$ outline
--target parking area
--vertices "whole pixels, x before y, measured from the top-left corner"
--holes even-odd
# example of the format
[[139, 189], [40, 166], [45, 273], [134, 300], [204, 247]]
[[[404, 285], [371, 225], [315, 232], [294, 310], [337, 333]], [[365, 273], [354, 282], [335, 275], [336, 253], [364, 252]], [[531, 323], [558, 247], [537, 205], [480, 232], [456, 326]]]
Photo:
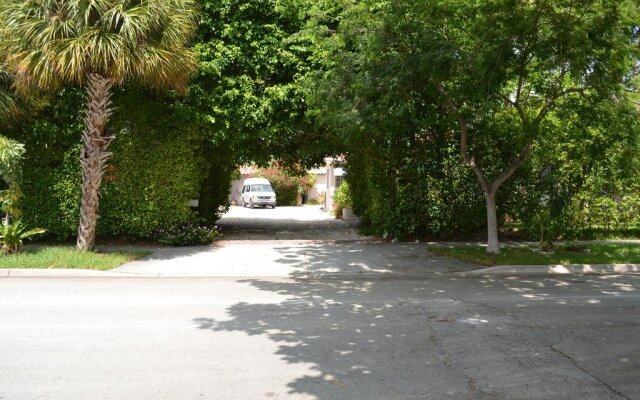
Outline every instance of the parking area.
[[223, 240], [317, 240], [321, 241], [338, 240], [361, 240], [367, 238], [359, 233], [359, 221], [347, 221], [335, 219], [330, 213], [324, 212], [320, 206], [280, 207], [273, 209], [268, 207], [251, 209], [240, 206], [232, 206], [228, 213], [224, 215], [218, 223], [224, 235]]

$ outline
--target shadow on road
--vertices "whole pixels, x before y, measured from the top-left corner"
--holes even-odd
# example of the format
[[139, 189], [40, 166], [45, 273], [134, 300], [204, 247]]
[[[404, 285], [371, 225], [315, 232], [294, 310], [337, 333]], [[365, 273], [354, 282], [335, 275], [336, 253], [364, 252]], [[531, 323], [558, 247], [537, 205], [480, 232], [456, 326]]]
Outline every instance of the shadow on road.
[[[226, 311], [230, 319], [218, 320], [204, 316], [192, 320], [198, 329], [239, 332], [266, 337], [280, 345], [276, 355], [289, 363], [313, 364], [312, 374], [305, 374], [288, 383], [288, 392], [279, 398], [351, 399], [537, 399], [560, 398], [601, 399], [631, 398], [640, 394], [640, 385], [635, 379], [640, 371], [636, 336], [640, 317], [633, 313], [633, 303], [625, 303], [625, 295], [640, 290], [640, 281], [630, 283], [618, 277], [579, 278], [529, 280], [520, 278], [472, 280], [449, 278], [437, 283], [428, 280], [406, 281], [396, 279], [360, 280], [311, 280], [278, 282], [259, 280], [243, 280], [261, 290], [280, 294], [286, 300], [265, 304], [236, 303]], [[609, 325], [607, 342], [600, 341], [601, 333], [588, 325], [599, 312]], [[615, 304], [615, 312], [601, 306], [607, 301]]]

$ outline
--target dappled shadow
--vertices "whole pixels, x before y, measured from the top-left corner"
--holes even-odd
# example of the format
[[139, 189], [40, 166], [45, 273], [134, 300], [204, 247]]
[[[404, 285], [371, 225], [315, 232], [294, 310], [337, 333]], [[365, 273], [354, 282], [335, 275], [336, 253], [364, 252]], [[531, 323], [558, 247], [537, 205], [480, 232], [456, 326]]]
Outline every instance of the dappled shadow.
[[[216, 332], [237, 331], [268, 338], [279, 345], [275, 356], [291, 364], [311, 365], [311, 373], [305, 372], [290, 382], [279, 398], [350, 399], [514, 399], [581, 398], [588, 399], [631, 398], [640, 395], [640, 384], [633, 379], [640, 371], [636, 336], [640, 318], [630, 307], [637, 307], [637, 295], [632, 302], [627, 294], [640, 289], [640, 281], [629, 278], [581, 278], [528, 280], [519, 278], [474, 280], [453, 278], [423, 280], [379, 279], [273, 281], [257, 280], [244, 281], [262, 290], [278, 294], [282, 300], [269, 303], [253, 304], [242, 302], [229, 306], [225, 320], [202, 316], [192, 319], [197, 328]], [[600, 321], [607, 329], [608, 341], [601, 341], [602, 331], [589, 329], [591, 321]], [[620, 296], [606, 294], [615, 288]]]
[[293, 246], [273, 246], [280, 256], [276, 262], [285, 261], [291, 258], [304, 260], [306, 268], [305, 274], [291, 274], [291, 277], [298, 278], [306, 277], [311, 278], [344, 277], [352, 276], [356, 277], [371, 276], [380, 277], [396, 275], [409, 276], [422, 276], [426, 274], [440, 274], [478, 269], [477, 265], [454, 259], [434, 255], [428, 252], [426, 246], [421, 244], [397, 243], [354, 242], [337, 244], [317, 243]]
[[224, 215], [218, 222], [224, 236], [223, 240], [352, 240], [366, 238], [359, 231], [359, 222], [339, 220], [324, 212], [318, 207], [281, 207], [274, 209], [247, 209], [240, 207], [232, 207], [228, 214]]
[[415, 244], [355, 242], [343, 243], [293, 243], [288, 241], [264, 242], [249, 242], [224, 242], [211, 246], [176, 248], [164, 248], [149, 256], [118, 268], [117, 272], [156, 274], [166, 274], [224, 276], [245, 276], [260, 277], [273, 276], [295, 278], [311, 278], [381, 276], [401, 275], [406, 277], [414, 275], [439, 274], [456, 271], [466, 271], [478, 268], [478, 266], [460, 261], [436, 256], [428, 252], [426, 246]]

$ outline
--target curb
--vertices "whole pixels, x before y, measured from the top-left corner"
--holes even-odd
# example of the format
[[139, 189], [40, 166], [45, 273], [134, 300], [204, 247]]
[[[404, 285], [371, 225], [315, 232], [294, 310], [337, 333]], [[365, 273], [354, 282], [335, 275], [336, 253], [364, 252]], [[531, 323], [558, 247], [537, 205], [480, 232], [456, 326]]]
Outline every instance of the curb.
[[342, 279], [346, 280], [361, 279], [420, 279], [426, 276], [435, 275], [445, 276], [451, 272], [431, 271], [401, 273], [387, 272], [320, 272], [314, 273], [302, 272], [291, 274], [233, 274], [205, 273], [199, 272], [195, 273], [135, 272], [123, 272], [71, 269], [0, 269], [0, 279], [5, 278], [207, 278], [230, 279], [282, 279], [305, 280], [333, 280]]
[[362, 238], [360, 239], [329, 239], [325, 240], [307, 239], [294, 239], [254, 240], [219, 240], [215, 242], [215, 245], [222, 246], [253, 245], [302, 245], [325, 244], [329, 245], [352, 244], [379, 244], [390, 243], [389, 240], [374, 238]]
[[100, 278], [109, 277], [134, 277], [137, 275], [124, 272], [102, 271], [97, 270], [75, 269], [35, 269], [0, 269], [0, 277], [51, 277], [55, 278], [60, 277], [102, 277]]
[[461, 276], [472, 277], [483, 276], [526, 275], [530, 276], [543, 275], [609, 275], [632, 274], [640, 274], [640, 264], [573, 264], [569, 265], [507, 265], [492, 267], [469, 271], [458, 272], [454, 275]]
[[193, 278], [256, 279], [254, 278], [327, 280], [348, 279], [421, 279], [430, 276], [447, 276], [470, 277], [495, 276], [544, 276], [567, 275], [607, 275], [640, 274], [640, 264], [606, 264], [596, 265], [577, 264], [573, 265], [507, 265], [464, 271], [447, 272], [439, 271], [385, 272], [330, 272], [302, 273], [295, 275], [263, 275], [257, 276], [249, 274], [229, 275], [214, 273], [165, 273], [161, 272], [151, 273], [140, 273], [73, 269], [0, 269], [0, 278], [21, 277], [55, 278]]

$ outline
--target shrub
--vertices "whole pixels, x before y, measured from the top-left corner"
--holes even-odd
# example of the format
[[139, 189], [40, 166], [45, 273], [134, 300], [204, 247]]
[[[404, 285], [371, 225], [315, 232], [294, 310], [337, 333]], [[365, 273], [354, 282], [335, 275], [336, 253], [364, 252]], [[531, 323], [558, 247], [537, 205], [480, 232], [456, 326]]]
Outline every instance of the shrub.
[[269, 180], [276, 194], [277, 204], [279, 206], [297, 206], [300, 192], [300, 177], [293, 176], [289, 175], [279, 168], [272, 167], [267, 169], [262, 169], [255, 173], [255, 177], [260, 177]]
[[[189, 207], [188, 201], [199, 197], [206, 179], [211, 183], [212, 177], [204, 177], [205, 161], [203, 140], [197, 121], [181, 112], [170, 98], [157, 98], [135, 91], [118, 92], [114, 100], [117, 109], [110, 124], [111, 132], [117, 137], [110, 149], [113, 155], [100, 191], [100, 216], [97, 233], [101, 237], [117, 237], [127, 239], [152, 239], [158, 230], [178, 226], [196, 218], [196, 212]], [[25, 224], [32, 226], [42, 226], [48, 230], [50, 237], [61, 241], [76, 236], [81, 194], [81, 172], [78, 159], [82, 125], [83, 94], [75, 90], [64, 90], [36, 121], [9, 132], [11, 136], [24, 142], [26, 149], [22, 187], [24, 197], [21, 203]], [[217, 187], [229, 187], [222, 178], [208, 186], [209, 193], [215, 192]], [[206, 196], [216, 202], [226, 201], [226, 191], [218, 196]], [[218, 211], [219, 204], [210, 204], [208, 208]]]
[[179, 246], [202, 245], [212, 244], [220, 235], [217, 226], [209, 227], [205, 225], [193, 224], [188, 224], [168, 229], [160, 229], [158, 232], [156, 237], [159, 243], [168, 246]]
[[458, 150], [455, 143], [447, 144], [448, 137], [436, 137], [413, 143], [409, 149], [406, 144], [387, 141], [379, 143], [363, 143], [359, 146], [364, 150], [348, 154], [347, 161], [349, 173], [346, 177], [351, 193], [354, 213], [364, 218], [369, 234], [392, 238], [407, 239], [426, 237], [441, 239], [468, 237], [483, 229], [486, 219], [483, 193], [470, 169], [460, 163]]
[[353, 206], [351, 191], [348, 182], [344, 181], [336, 190], [333, 196], [334, 204], [334, 209], [333, 211], [336, 218], [342, 218], [342, 212], [344, 208], [352, 208]]
[[21, 220], [17, 220], [8, 224], [0, 224], [0, 239], [1, 249], [4, 254], [11, 254], [20, 251], [23, 245], [23, 241], [37, 235], [45, 233], [46, 230], [39, 228], [28, 230]]

